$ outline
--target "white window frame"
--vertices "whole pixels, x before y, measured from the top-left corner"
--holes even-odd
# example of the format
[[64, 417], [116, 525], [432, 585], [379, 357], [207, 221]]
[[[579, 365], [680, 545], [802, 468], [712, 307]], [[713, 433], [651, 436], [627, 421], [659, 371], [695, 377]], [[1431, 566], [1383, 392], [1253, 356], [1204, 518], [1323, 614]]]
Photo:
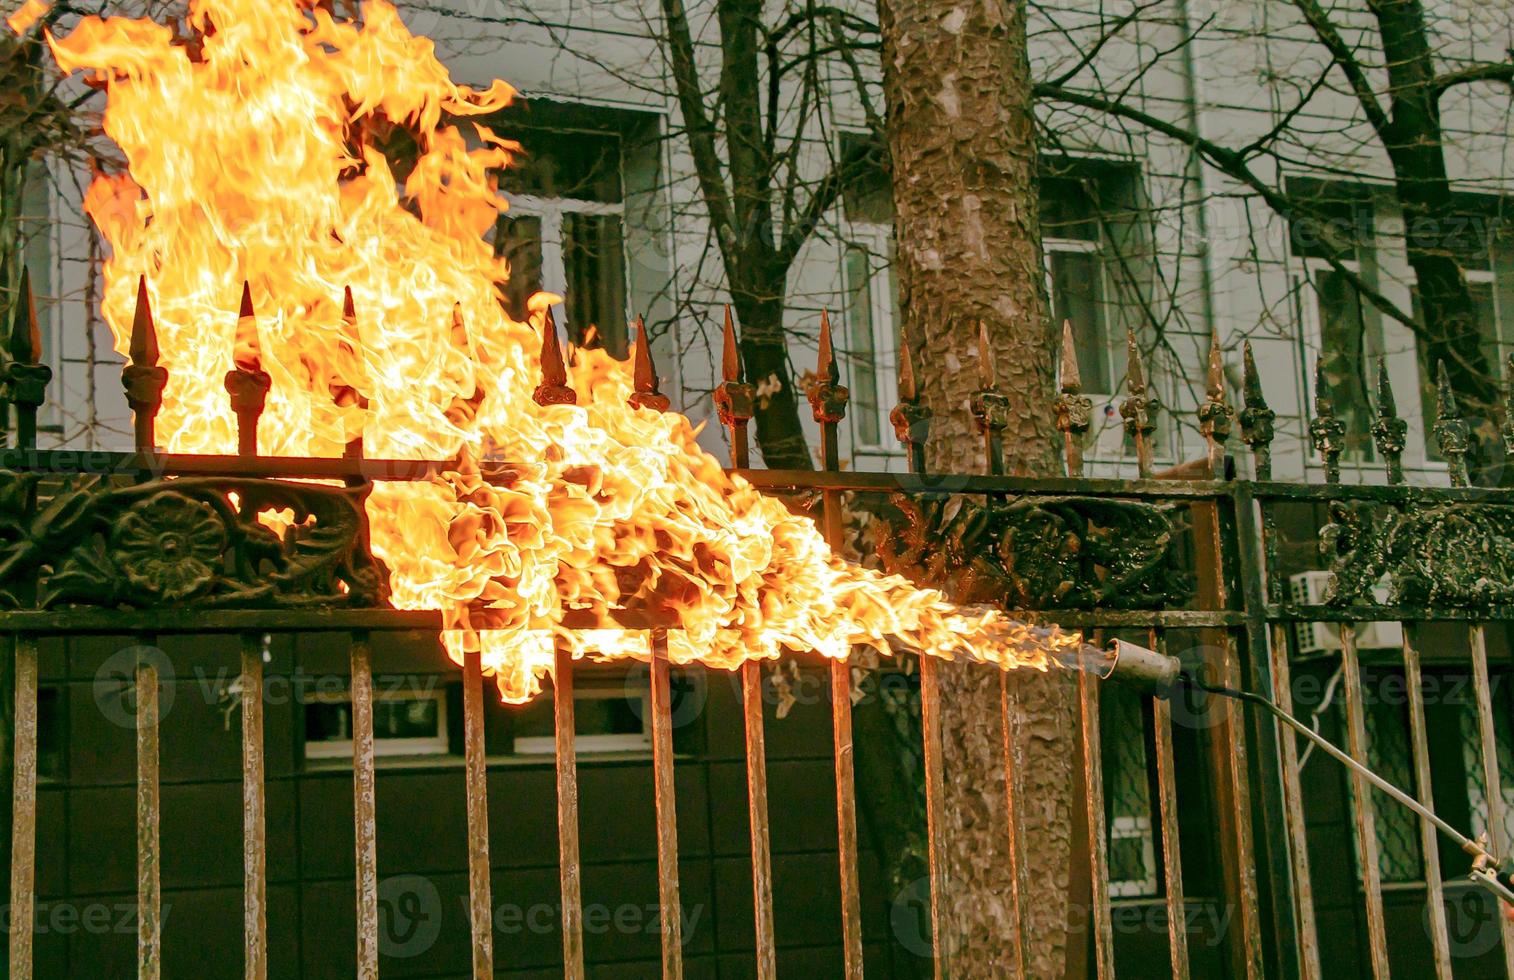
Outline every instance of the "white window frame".
[[[627, 686], [576, 687], [574, 691], [575, 706], [582, 701], [636, 698], [640, 703], [640, 710], [635, 712], [641, 720], [643, 730], [639, 733], [589, 734], [575, 734], [576, 753], [580, 755], [593, 754], [643, 754], [652, 750], [650, 686], [638, 686], [633, 694], [628, 682]], [[555, 736], [526, 736], [513, 739], [512, 756], [552, 756], [556, 749]]]
[[[850, 233], [842, 248], [842, 272], [845, 277], [846, 252], [855, 247], [865, 248], [869, 259], [869, 278], [868, 287], [873, 337], [874, 371], [877, 385], [876, 400], [878, 408], [878, 444], [861, 442], [855, 420], [851, 427], [854, 455], [900, 455], [904, 450], [892, 437], [893, 428], [889, 417], [898, 392], [897, 369], [899, 352], [896, 340], [898, 328], [894, 318], [892, 266], [886, 259], [894, 247], [892, 226], [884, 224], [854, 221], [849, 223]], [[843, 283], [847, 297], [846, 322], [848, 347], [852, 332], [851, 283]], [[856, 390], [855, 380], [851, 376], [853, 357], [847, 356], [848, 386]]]
[[[567, 282], [563, 243], [563, 216], [570, 213], [600, 216], [614, 215], [621, 218], [622, 241], [621, 250], [623, 263], [628, 261], [628, 246], [625, 233], [625, 202], [609, 203], [570, 198], [543, 197], [534, 195], [504, 194], [509, 206], [504, 215], [507, 220], [514, 217], [538, 218], [540, 224], [541, 276], [540, 290], [566, 297]], [[573, 336], [565, 304], [554, 313], [562, 339]], [[622, 268], [622, 273], [627, 301], [630, 295], [629, 269]], [[629, 322], [629, 310], [622, 310], [622, 316]]]
[[[437, 706], [437, 735], [419, 738], [381, 738], [375, 732], [374, 753], [375, 757], [398, 756], [443, 756], [451, 754], [448, 735], [446, 690], [439, 684], [434, 689], [399, 688], [391, 690], [381, 690], [376, 687], [373, 693], [375, 703], [382, 701], [434, 701]], [[305, 758], [309, 760], [352, 759], [353, 742], [350, 737], [342, 740], [305, 741]], [[350, 692], [330, 692], [320, 691], [313, 694], [305, 704], [351, 704]]]

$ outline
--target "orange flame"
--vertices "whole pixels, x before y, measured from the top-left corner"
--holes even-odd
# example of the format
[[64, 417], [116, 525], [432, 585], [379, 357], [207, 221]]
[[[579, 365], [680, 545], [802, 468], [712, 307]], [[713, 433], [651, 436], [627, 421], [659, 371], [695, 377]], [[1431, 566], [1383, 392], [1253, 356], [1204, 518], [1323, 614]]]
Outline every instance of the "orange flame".
[[[480, 125], [448, 122], [499, 110], [513, 95], [503, 81], [481, 91], [452, 83], [429, 40], [412, 36], [385, 0], [365, 2], [361, 26], [336, 20], [307, 0], [190, 0], [188, 24], [200, 35], [187, 46], [166, 27], [147, 21], [87, 18], [65, 39], [48, 38], [62, 70], [92, 69], [108, 91], [104, 130], [125, 152], [130, 175], [100, 176], [87, 194], [86, 209], [111, 245], [103, 307], [119, 352], [127, 349], [138, 275], [150, 285], [168, 383], [158, 428], [169, 452], [226, 453], [235, 450], [235, 420], [221, 383], [236, 354], [251, 355], [273, 380], [258, 445], [274, 456], [336, 456], [356, 436], [378, 457], [460, 459], [457, 472], [430, 484], [379, 483], [369, 500], [373, 549], [391, 571], [394, 603], [403, 608], [443, 610], [450, 656], [478, 649], [506, 699], [528, 699], [551, 666], [553, 644], [567, 644], [577, 656], [648, 656], [645, 632], [565, 628], [570, 610], [646, 607], [673, 618], [670, 659], [726, 667], [799, 649], [844, 659], [855, 644], [905, 644], [927, 654], [1041, 668], [1051, 650], [1075, 645], [1077, 637], [955, 607], [938, 593], [846, 563], [830, 551], [812, 523], [721, 470], [682, 416], [630, 408], [631, 368], [596, 350], [580, 350], [569, 374], [579, 405], [535, 405], [540, 325], [515, 323], [502, 312], [499, 287], [509, 272], [483, 237], [504, 207], [493, 178], [517, 147]], [[382, 154], [362, 137], [377, 118], [404, 126], [416, 139], [419, 159], [401, 187]], [[513, 478], [486, 482], [471, 459], [508, 459]], [[243, 280], [250, 283], [255, 317], [237, 322]], [[344, 316], [343, 291], [350, 286], [353, 315]]]

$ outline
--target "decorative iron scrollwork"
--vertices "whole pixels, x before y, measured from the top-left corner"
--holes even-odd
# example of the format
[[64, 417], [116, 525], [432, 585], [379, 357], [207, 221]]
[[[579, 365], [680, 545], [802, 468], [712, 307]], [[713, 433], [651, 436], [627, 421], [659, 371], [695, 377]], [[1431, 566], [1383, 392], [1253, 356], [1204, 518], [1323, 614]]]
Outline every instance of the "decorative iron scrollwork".
[[924, 498], [897, 495], [891, 500], [893, 513], [885, 517], [891, 533], [880, 536], [879, 555], [888, 570], [942, 590], [955, 601], [966, 604], [987, 602], [1020, 609], [1121, 608], [1162, 608], [1186, 602], [1192, 595], [1192, 583], [1173, 553], [1180, 531], [1174, 519], [1176, 506], [1081, 496], [1027, 497], [981, 505], [964, 497]]
[[[0, 603], [11, 608], [51, 608], [81, 605], [157, 608], [185, 605], [239, 607], [378, 606], [387, 598], [387, 575], [367, 550], [367, 520], [363, 506], [368, 490], [258, 479], [191, 477], [120, 486], [96, 477], [72, 477], [38, 504], [39, 474], [0, 471]], [[285, 526], [281, 535], [258, 519], [272, 511]]]
[[1330, 563], [1331, 579], [1324, 601], [1336, 605], [1375, 605], [1374, 588], [1386, 578], [1389, 591], [1388, 604], [1406, 606], [1442, 606], [1464, 609], [1514, 605], [1514, 506], [1491, 504], [1408, 505], [1405, 509], [1374, 502], [1331, 502], [1329, 523], [1320, 532], [1320, 549]]

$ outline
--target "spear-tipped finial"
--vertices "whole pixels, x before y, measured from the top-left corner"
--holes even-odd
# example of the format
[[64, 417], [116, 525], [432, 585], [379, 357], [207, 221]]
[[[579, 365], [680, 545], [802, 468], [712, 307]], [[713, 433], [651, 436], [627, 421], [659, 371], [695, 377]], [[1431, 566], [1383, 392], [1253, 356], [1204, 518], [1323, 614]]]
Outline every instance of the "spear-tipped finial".
[[36, 412], [45, 400], [46, 387], [52, 376], [51, 368], [39, 362], [42, 354], [39, 327], [29, 269], [23, 264], [20, 279], [20, 293], [14, 306], [8, 344], [11, 361], [5, 366], [0, 395], [16, 408], [17, 443], [20, 448], [36, 448]]
[[1056, 399], [1057, 427], [1064, 435], [1064, 458], [1068, 476], [1076, 478], [1083, 474], [1083, 440], [1091, 425], [1092, 415], [1092, 400], [1081, 393], [1082, 385], [1074, 333], [1070, 320], [1064, 319], [1062, 330], [1060, 353], [1060, 393]]
[[256, 455], [258, 422], [265, 408], [267, 395], [271, 387], [271, 377], [261, 369], [260, 344], [249, 282], [244, 281], [233, 349], [233, 368], [225, 377], [225, 387], [230, 397], [231, 405], [237, 417], [238, 451], [240, 455]]
[[919, 403], [919, 393], [913, 363], [913, 356], [909, 345], [906, 341], [901, 344], [899, 355], [899, 375], [898, 379], [900, 402], [891, 410], [890, 419], [898, 439], [909, 451], [911, 472], [923, 473], [925, 469], [924, 449], [928, 440], [931, 409]]
[[720, 422], [729, 429], [731, 441], [731, 461], [734, 468], [743, 469], [749, 466], [749, 447], [747, 441], [747, 424], [755, 412], [755, 387], [742, 381], [742, 366], [731, 306], [727, 304], [724, 310], [722, 369], [722, 381], [716, 388], [713, 399]]
[[1243, 441], [1251, 448], [1257, 479], [1262, 481], [1271, 480], [1271, 445], [1275, 434], [1274, 425], [1276, 413], [1267, 405], [1250, 339], [1243, 344], [1243, 408], [1239, 415]]
[[1461, 417], [1445, 361], [1439, 361], [1437, 368], [1437, 419], [1433, 427], [1433, 432], [1442, 455], [1447, 461], [1450, 480], [1453, 486], [1467, 486], [1466, 456], [1469, 449], [1470, 429], [1467, 422]]
[[1073, 328], [1069, 319], [1064, 319], [1061, 338], [1059, 374], [1060, 378], [1060, 390], [1067, 394], [1079, 394], [1082, 389], [1081, 373], [1078, 361]]
[[994, 359], [992, 345], [989, 338], [986, 321], [980, 320], [977, 340], [978, 346], [978, 368], [980, 385], [983, 391], [993, 391], [997, 389], [996, 366]]
[[1374, 441], [1387, 466], [1388, 481], [1392, 484], [1403, 483], [1401, 457], [1405, 447], [1408, 425], [1406, 421], [1398, 417], [1395, 397], [1393, 392], [1385, 358], [1379, 355], [1377, 367], [1377, 414], [1371, 427]]
[[129, 350], [131, 362], [123, 369], [122, 378], [128, 404], [134, 414], [135, 448], [143, 454], [155, 450], [155, 419], [161, 407], [163, 394], [168, 378], [167, 370], [159, 366], [159, 348], [146, 279], [144, 274], [139, 279]]
[[1340, 479], [1339, 459], [1344, 449], [1345, 427], [1344, 422], [1335, 416], [1333, 391], [1329, 383], [1323, 351], [1316, 359], [1315, 374], [1315, 414], [1308, 425], [1314, 447], [1323, 459], [1326, 469], [1326, 480], [1330, 483], [1338, 483]]
[[344, 286], [343, 301], [343, 318], [345, 322], [356, 323], [356, 313], [354, 295], [350, 285]]
[[849, 390], [839, 384], [839, 367], [834, 353], [828, 312], [822, 310], [818, 342], [817, 371], [819, 382], [811, 386], [808, 392], [814, 419], [823, 425], [833, 425], [840, 422], [844, 417], [846, 405], [849, 399]]
[[549, 304], [542, 307], [542, 339], [540, 359], [541, 382], [533, 393], [533, 399], [541, 406], [577, 404], [576, 394], [567, 383], [566, 368], [553, 314]]
[[627, 402], [632, 408], [646, 408], [658, 412], [666, 412], [670, 406], [670, 400], [660, 393], [657, 374], [652, 357], [651, 348], [643, 316], [639, 315], [636, 320], [633, 377], [634, 390]]
[[1236, 414], [1227, 397], [1224, 375], [1222, 349], [1218, 331], [1214, 330], [1211, 335], [1206, 382], [1206, 400], [1199, 410], [1200, 429], [1208, 445], [1211, 474], [1217, 479], [1223, 478], [1225, 471], [1225, 445], [1231, 434]]
[[741, 381], [742, 368], [740, 354], [731, 308], [728, 303], [724, 309], [723, 350], [722, 361], [722, 381], [733, 383]]
[[1127, 396], [1121, 403], [1120, 409], [1126, 431], [1135, 444], [1139, 474], [1143, 479], [1151, 477], [1154, 452], [1151, 439], [1156, 427], [1153, 418], [1154, 402], [1147, 394], [1147, 380], [1139, 344], [1133, 329], [1127, 329], [1127, 371], [1126, 376]]
[[28, 265], [23, 265], [21, 270], [19, 302], [12, 320], [8, 348], [11, 359], [26, 364], [35, 364], [41, 360], [41, 341], [34, 294]]

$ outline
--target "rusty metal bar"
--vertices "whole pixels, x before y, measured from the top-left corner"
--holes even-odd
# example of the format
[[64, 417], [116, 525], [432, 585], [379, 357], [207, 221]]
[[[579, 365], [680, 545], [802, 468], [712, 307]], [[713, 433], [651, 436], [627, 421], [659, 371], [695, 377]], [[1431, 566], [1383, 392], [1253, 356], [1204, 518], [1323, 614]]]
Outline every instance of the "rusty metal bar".
[[1018, 725], [1018, 697], [1010, 682], [1008, 671], [1000, 671], [1000, 706], [1003, 761], [1005, 768], [1006, 812], [1009, 843], [1007, 859], [1011, 864], [1011, 885], [1010, 906], [1015, 928], [1015, 940], [1012, 963], [1016, 976], [1024, 976], [1028, 959], [1023, 899], [1027, 892], [1026, 865], [1024, 858], [1024, 825], [1020, 774], [1022, 756]]
[[585, 975], [582, 913], [578, 789], [576, 762], [576, 732], [573, 669], [571, 651], [560, 643], [554, 651], [553, 694], [555, 734], [554, 741], [557, 784], [560, 889], [562, 906], [561, 913], [563, 937], [564, 975], [567, 980], [583, 980]]
[[[1314, 904], [1307, 837], [1307, 829], [1300, 779], [1296, 736], [1286, 728], [1278, 727], [1277, 737], [1282, 763], [1280, 769], [1285, 820], [1289, 846], [1288, 850], [1293, 880], [1294, 911], [1297, 918], [1299, 942], [1298, 956], [1301, 980], [1322, 980], [1319, 944]], [[1293, 708], [1287, 627], [1281, 624], [1271, 626], [1269, 650], [1274, 699], [1283, 711], [1292, 714]]]
[[852, 723], [852, 682], [850, 666], [841, 660], [830, 663], [833, 735], [833, 753], [837, 796], [838, 850], [840, 874], [844, 976], [848, 980], [860, 980], [863, 974], [859, 887], [857, 877], [857, 838]]
[[[1411, 745], [1414, 764], [1416, 797], [1425, 808], [1433, 810], [1434, 806], [1422, 684], [1422, 671], [1415, 623], [1402, 623], [1403, 637], [1402, 649], [1409, 702]], [[1438, 848], [1439, 838], [1437, 829], [1431, 821], [1420, 816], [1420, 839], [1427, 893], [1426, 900], [1437, 980], [1452, 980], [1453, 974]]]
[[26, 634], [14, 635], [15, 663], [15, 718], [10, 891], [9, 976], [14, 980], [29, 980], [33, 975], [33, 946], [35, 891], [38, 677], [37, 638]]
[[742, 665], [742, 698], [745, 727], [746, 767], [753, 876], [755, 943], [758, 980], [773, 980], [776, 976], [776, 950], [774, 933], [769, 824], [761, 664], [756, 661], [748, 661]]
[[[1390, 974], [1387, 950], [1387, 935], [1381, 881], [1376, 823], [1370, 783], [1358, 773], [1353, 773], [1352, 780], [1359, 861], [1365, 895], [1370, 959], [1375, 980], [1388, 980]], [[1360, 764], [1368, 765], [1364, 698], [1355, 627], [1348, 623], [1340, 628], [1349, 755]]]
[[262, 637], [256, 633], [242, 634], [240, 707], [241, 715], [243, 799], [244, 925], [244, 975], [247, 980], [265, 980], [267, 973], [265, 785], [263, 667]]
[[922, 734], [922, 756], [925, 779], [929, 889], [929, 901], [934, 977], [939, 980], [952, 975], [949, 956], [954, 945], [947, 934], [947, 918], [944, 913], [945, 857], [942, 846], [944, 829], [942, 808], [945, 794], [942, 758], [939, 676], [935, 657], [922, 655], [919, 659]]
[[1091, 894], [1089, 927], [1093, 930], [1096, 973], [1099, 980], [1112, 980], [1115, 976], [1112, 918], [1109, 897], [1107, 842], [1099, 718], [1099, 681], [1086, 672], [1078, 672], [1078, 686], [1081, 732], [1084, 750], [1084, 780]]
[[672, 740], [670, 677], [666, 631], [653, 630], [651, 646], [651, 695], [658, 862], [659, 901], [662, 945], [662, 973], [665, 980], [681, 980], [683, 975], [681, 930], [682, 924], [679, 881], [676, 798], [674, 782], [674, 750]]
[[378, 897], [376, 843], [376, 807], [374, 751], [372, 655], [367, 631], [356, 630], [352, 633], [350, 650], [354, 799], [356, 921], [356, 974], [359, 980], [378, 980]]
[[136, 812], [138, 924], [138, 980], [158, 980], [161, 973], [161, 935], [160, 842], [159, 747], [159, 677], [156, 663], [150, 654], [157, 652], [145, 638], [138, 652], [135, 675], [137, 778]]
[[[1489, 850], [1501, 858], [1509, 853], [1510, 841], [1504, 827], [1504, 802], [1498, 758], [1494, 709], [1484, 626], [1479, 623], [1468, 628], [1480, 733], [1480, 756], [1483, 769], [1487, 815]], [[1514, 924], [1507, 915], [1498, 914], [1506, 976], [1514, 979]]]
[[[1157, 769], [1159, 813], [1164, 874], [1164, 890], [1168, 917], [1169, 947], [1173, 980], [1188, 980], [1190, 971], [1186, 929], [1187, 921], [1182, 871], [1176, 773], [1172, 735], [1171, 703], [1165, 698], [1152, 698], [1155, 752]], [[1151, 648], [1166, 655], [1167, 644], [1164, 630], [1152, 630], [1150, 634]]]
[[469, 918], [471, 927], [473, 972], [475, 980], [493, 980], [492, 913], [490, 872], [486, 750], [484, 734], [483, 675], [480, 652], [473, 651], [464, 653], [463, 672], [463, 696], [465, 779], [468, 843]]

